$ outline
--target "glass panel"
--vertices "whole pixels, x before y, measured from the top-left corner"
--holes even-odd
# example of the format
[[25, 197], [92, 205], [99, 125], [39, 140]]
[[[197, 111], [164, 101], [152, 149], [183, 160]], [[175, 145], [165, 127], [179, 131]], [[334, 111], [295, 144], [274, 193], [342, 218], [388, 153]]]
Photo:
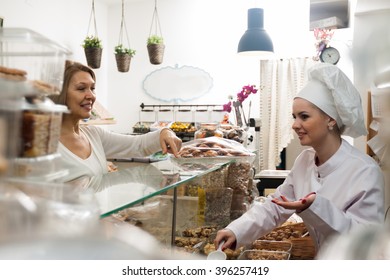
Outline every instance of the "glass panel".
[[193, 179], [202, 176], [229, 164], [233, 160], [214, 161], [206, 159], [200, 163], [193, 163], [177, 164], [170, 160], [161, 161], [149, 164], [134, 162], [115, 162], [118, 167], [118, 171], [90, 178], [88, 187], [94, 191], [101, 210], [101, 217], [105, 217], [119, 211], [136, 205], [144, 201], [157, 195], [164, 195], [167, 191]]

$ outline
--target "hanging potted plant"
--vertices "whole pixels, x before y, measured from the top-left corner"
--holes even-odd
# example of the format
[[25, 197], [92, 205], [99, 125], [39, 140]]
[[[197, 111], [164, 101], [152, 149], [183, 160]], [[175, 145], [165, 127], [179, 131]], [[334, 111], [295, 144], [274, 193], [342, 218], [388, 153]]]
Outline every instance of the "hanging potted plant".
[[[158, 15], [157, 6], [157, 0], [155, 0], [155, 5], [149, 36], [147, 40], [147, 46], [150, 63], [156, 65], [161, 64], [163, 61], [164, 51], [165, 49], [164, 40], [162, 36], [160, 24]], [[154, 26], [154, 31], [152, 34], [152, 30]]]
[[115, 49], [115, 55], [117, 66], [118, 71], [121, 72], [128, 72], [130, 67], [131, 58], [135, 55], [136, 51], [132, 49], [128, 48], [124, 48], [122, 44], [118, 44], [120, 45], [115, 46], [114, 51]]
[[[130, 46], [128, 34], [125, 21], [124, 12], [124, 0], [122, 0], [122, 15], [120, 31], [119, 39], [118, 43], [114, 48], [115, 57], [118, 71], [121, 72], [128, 72], [130, 67], [131, 58], [135, 55], [136, 51], [130, 48]], [[126, 35], [127, 41], [129, 47], [127, 48], [123, 46], [123, 34], [124, 30]]]
[[[97, 31], [96, 18], [95, 13], [94, 0], [92, 0], [92, 8], [90, 16], [87, 35], [86, 37], [83, 42], [82, 46], [84, 49], [85, 54], [88, 66], [94, 69], [96, 69], [100, 68], [102, 52], [102, 43], [98, 36]], [[89, 34], [90, 26], [92, 18], [93, 18], [94, 22], [94, 31], [95, 31], [94, 35], [88, 35]]]
[[87, 36], [84, 40], [82, 47], [84, 48], [84, 50], [86, 57], [87, 63], [91, 68], [96, 69], [100, 68], [101, 63], [102, 49], [102, 45], [101, 41], [98, 37], [94, 36], [90, 35], [92, 36]]

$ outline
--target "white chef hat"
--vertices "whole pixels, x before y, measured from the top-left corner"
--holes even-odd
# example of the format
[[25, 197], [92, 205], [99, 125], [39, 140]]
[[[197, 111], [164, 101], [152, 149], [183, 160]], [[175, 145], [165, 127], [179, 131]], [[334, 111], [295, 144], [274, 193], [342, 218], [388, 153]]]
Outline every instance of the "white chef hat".
[[308, 78], [309, 80], [306, 86], [298, 93], [297, 97], [305, 99], [315, 105], [336, 121], [338, 126], [343, 133], [354, 138], [367, 134], [364, 120], [364, 116], [360, 94], [349, 79], [337, 66], [326, 63], [318, 63], [309, 69], [308, 74]]

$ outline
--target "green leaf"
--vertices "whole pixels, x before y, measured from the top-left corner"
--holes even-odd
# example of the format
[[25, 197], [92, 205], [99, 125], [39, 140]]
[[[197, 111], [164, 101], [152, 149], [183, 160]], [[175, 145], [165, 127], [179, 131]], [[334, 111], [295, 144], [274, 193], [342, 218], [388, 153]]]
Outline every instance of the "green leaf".
[[116, 46], [115, 45], [114, 52], [115, 50], [115, 54], [129, 54], [132, 58], [135, 55], [136, 51], [132, 49], [123, 47], [123, 46], [124, 45], [120, 44]]
[[94, 36], [90, 35], [92, 36], [87, 36], [84, 40], [82, 46], [84, 48], [102, 48], [102, 44], [100, 39], [98, 37]]
[[148, 37], [147, 41], [147, 45], [154, 44], [163, 44], [164, 42], [164, 41], [163, 37], [157, 35], [153, 35], [149, 37]]

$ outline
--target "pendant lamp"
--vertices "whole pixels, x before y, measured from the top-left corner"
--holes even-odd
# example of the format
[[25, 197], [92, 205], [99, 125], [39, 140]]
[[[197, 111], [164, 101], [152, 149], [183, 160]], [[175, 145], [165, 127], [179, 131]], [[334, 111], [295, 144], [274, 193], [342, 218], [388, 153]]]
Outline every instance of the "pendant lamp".
[[238, 45], [238, 53], [246, 55], [266, 55], [274, 52], [272, 40], [264, 29], [264, 12], [262, 8], [252, 8], [248, 10], [248, 28], [241, 38]]

